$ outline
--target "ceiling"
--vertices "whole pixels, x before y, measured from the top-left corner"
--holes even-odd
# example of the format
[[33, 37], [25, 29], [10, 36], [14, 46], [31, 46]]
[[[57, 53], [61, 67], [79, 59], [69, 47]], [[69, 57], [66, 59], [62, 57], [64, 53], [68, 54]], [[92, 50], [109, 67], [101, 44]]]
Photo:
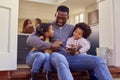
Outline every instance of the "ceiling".
[[69, 6], [69, 7], [71, 10], [71, 12], [75, 13], [80, 12], [80, 11], [85, 9], [87, 7], [91, 5], [96, 3], [96, 0], [68, 0], [63, 3], [62, 4]]
[[[39, 15], [40, 13], [41, 17], [43, 16], [45, 17], [49, 16], [53, 16], [51, 18], [55, 17], [52, 15], [55, 14], [56, 9], [58, 5], [65, 5], [69, 7], [70, 9], [70, 14], [75, 14], [85, 10], [85, 8], [91, 5], [96, 3], [96, 0], [32, 0], [34, 1], [28, 0], [30, 1], [26, 0], [18, 0], [20, 1], [19, 8], [19, 17], [22, 18], [26, 16], [30, 17], [32, 17], [27, 15], [30, 14], [34, 13], [34, 17], [36, 17], [35, 14], [36, 16], [39, 10]], [[53, 3], [47, 2], [48, 1], [53, 1]], [[55, 2], [57, 1], [62, 1], [60, 2]], [[38, 2], [33, 2], [36, 1]]]
[[41, 3], [51, 4], [54, 5], [58, 5], [66, 1], [67, 0], [26, 0], [29, 1]]

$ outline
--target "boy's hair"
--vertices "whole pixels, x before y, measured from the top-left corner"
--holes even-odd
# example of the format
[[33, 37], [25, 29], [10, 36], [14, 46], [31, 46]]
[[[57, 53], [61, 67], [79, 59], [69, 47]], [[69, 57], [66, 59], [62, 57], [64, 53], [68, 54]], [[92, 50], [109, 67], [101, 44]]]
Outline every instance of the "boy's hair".
[[41, 19], [37, 18], [34, 20], [37, 20], [40, 25], [42, 23]]
[[49, 31], [50, 27], [51, 24], [49, 23], [43, 23], [38, 27], [36, 29], [36, 33], [35, 34], [40, 37], [41, 36], [43, 36], [44, 40], [45, 38], [45, 32]]
[[58, 6], [57, 11], [67, 12], [68, 15], [69, 13], [69, 8], [67, 6], [61, 5], [62, 6]]
[[92, 32], [90, 26], [83, 22], [81, 23], [76, 24], [74, 29], [73, 32], [78, 28], [82, 29], [83, 31], [83, 36], [84, 38], [88, 38]]

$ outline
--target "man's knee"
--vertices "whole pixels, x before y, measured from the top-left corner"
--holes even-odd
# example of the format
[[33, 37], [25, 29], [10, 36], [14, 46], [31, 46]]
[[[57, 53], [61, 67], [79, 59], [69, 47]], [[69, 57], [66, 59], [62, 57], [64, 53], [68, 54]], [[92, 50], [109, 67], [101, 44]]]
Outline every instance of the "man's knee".
[[51, 63], [56, 64], [58, 64], [63, 63], [68, 65], [67, 58], [66, 60], [65, 56], [56, 52], [53, 52], [51, 55]]
[[65, 56], [61, 54], [56, 52], [53, 52], [51, 55], [51, 60], [54, 61], [54, 60], [57, 61], [61, 61], [59, 60], [63, 61], [62, 60], [67, 58], [63, 57]]
[[96, 55], [95, 60], [97, 63], [102, 63], [106, 64], [106, 61], [102, 58], [97, 56]]

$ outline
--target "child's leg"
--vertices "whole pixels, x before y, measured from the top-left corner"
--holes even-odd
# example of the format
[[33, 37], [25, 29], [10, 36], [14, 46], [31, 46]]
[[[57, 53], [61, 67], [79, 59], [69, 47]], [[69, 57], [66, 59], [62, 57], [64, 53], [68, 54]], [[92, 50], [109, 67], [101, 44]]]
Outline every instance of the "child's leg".
[[45, 71], [51, 71], [51, 67], [50, 58], [50, 54], [48, 53], [44, 53], [45, 55], [45, 59], [43, 69]]
[[26, 63], [30, 66], [31, 66], [32, 70], [31, 68], [31, 76], [32, 80], [39, 80], [37, 78], [41, 67], [45, 59], [45, 57], [44, 53], [36, 51], [31, 51], [28, 55], [26, 59]]
[[51, 67], [50, 58], [50, 54], [48, 53], [44, 53], [45, 55], [45, 60], [44, 64], [43, 69], [45, 73], [45, 79], [43, 80], [52, 80], [51, 75]]

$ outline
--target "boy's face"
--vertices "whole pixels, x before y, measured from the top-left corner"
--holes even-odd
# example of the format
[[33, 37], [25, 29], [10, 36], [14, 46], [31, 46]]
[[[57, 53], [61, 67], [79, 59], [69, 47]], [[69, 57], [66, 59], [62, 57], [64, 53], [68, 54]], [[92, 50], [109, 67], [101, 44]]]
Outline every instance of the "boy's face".
[[76, 41], [77, 40], [83, 37], [83, 30], [79, 28], [75, 28], [77, 29], [73, 32], [73, 37]]
[[56, 16], [56, 24], [60, 27], [64, 25], [67, 21], [69, 17], [68, 13], [67, 12], [57, 11]]
[[35, 19], [35, 25], [39, 24], [38, 23], [37, 19], [36, 21]]
[[54, 31], [52, 27], [52, 24], [49, 28], [49, 30], [50, 31], [46, 32], [48, 37], [53, 37], [54, 35]]

